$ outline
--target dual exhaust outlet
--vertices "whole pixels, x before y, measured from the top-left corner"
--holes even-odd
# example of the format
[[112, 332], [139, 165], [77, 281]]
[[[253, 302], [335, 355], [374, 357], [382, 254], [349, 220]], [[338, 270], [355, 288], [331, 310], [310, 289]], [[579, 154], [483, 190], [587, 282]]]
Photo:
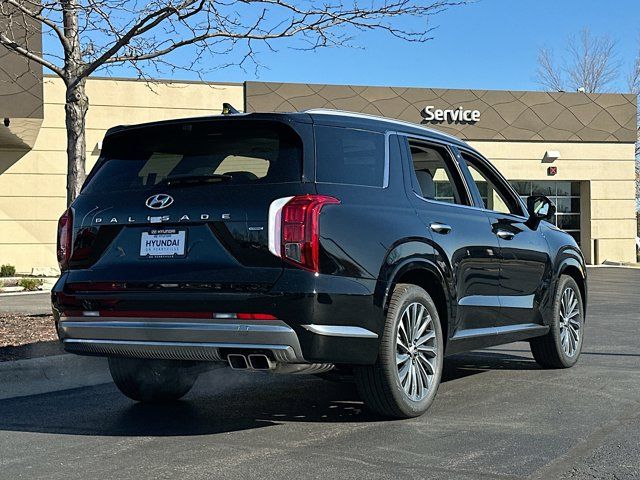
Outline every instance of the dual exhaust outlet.
[[239, 354], [227, 354], [227, 360], [229, 365], [232, 369], [239, 370], [254, 370], [265, 371], [274, 370], [276, 367], [276, 363], [264, 354], [251, 354], [247, 355]]

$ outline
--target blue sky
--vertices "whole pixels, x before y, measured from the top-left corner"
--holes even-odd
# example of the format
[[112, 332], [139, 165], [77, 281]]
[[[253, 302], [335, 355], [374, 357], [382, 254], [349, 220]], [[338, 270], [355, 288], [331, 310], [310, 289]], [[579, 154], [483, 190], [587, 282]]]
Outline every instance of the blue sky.
[[[363, 49], [329, 49], [311, 53], [304, 53], [283, 49], [274, 55], [264, 55], [262, 60], [270, 68], [259, 71], [259, 79], [265, 81], [279, 81], [459, 88], [504, 89], [526, 90], [541, 88], [535, 81], [536, 59], [538, 47], [545, 45], [553, 47], [564, 45], [568, 36], [588, 26], [594, 34], [608, 34], [617, 41], [620, 60], [624, 63], [626, 75], [640, 47], [640, 0], [482, 0], [477, 3], [449, 10], [432, 20], [440, 26], [434, 33], [435, 39], [425, 44], [409, 44], [380, 33], [363, 36], [358, 41]], [[235, 81], [254, 78], [254, 72], [225, 71], [220, 72], [220, 79]], [[622, 77], [613, 90], [626, 91], [626, 83]]]
[[[569, 36], [588, 26], [595, 35], [608, 34], [617, 41], [619, 59], [623, 66], [620, 79], [613, 87], [613, 91], [626, 91], [626, 76], [640, 47], [640, 0], [480, 0], [474, 4], [451, 9], [433, 18], [432, 25], [438, 25], [434, 40], [421, 44], [406, 43], [381, 32], [360, 34], [353, 41], [361, 48], [332, 48], [309, 52], [297, 51], [286, 47], [286, 43], [273, 43], [278, 50], [274, 53], [263, 48], [259, 59], [265, 66], [256, 73], [251, 66], [245, 71], [237, 67], [212, 71], [205, 75], [206, 80], [240, 82], [248, 80], [374, 85], [525, 90], [542, 88], [535, 81], [537, 49], [544, 45], [560, 49]], [[122, 68], [110, 72], [116, 76], [131, 76], [135, 73]], [[195, 74], [181, 72], [174, 75], [180, 79], [198, 79]]]

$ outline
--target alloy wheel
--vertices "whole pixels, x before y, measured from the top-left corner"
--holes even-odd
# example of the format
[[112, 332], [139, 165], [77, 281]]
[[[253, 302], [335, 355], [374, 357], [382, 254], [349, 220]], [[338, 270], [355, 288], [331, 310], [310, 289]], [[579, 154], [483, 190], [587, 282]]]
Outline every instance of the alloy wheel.
[[559, 321], [560, 333], [560, 340], [564, 353], [569, 357], [573, 357], [577, 353], [580, 342], [582, 324], [578, 298], [575, 292], [571, 287], [566, 287], [562, 294], [560, 306], [560, 317]]
[[398, 379], [406, 395], [413, 401], [420, 401], [426, 397], [432, 386], [437, 369], [438, 355], [436, 332], [433, 325], [433, 319], [425, 306], [420, 303], [414, 302], [407, 306], [401, 315], [396, 338], [396, 359]]

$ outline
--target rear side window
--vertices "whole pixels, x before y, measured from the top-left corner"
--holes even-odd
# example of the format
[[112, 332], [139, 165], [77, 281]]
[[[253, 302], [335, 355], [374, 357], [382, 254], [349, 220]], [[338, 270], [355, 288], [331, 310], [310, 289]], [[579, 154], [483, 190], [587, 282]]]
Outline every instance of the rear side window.
[[265, 184], [301, 181], [302, 151], [302, 141], [290, 127], [276, 122], [236, 121], [187, 123], [138, 128], [114, 134], [106, 139], [102, 154], [103, 165], [93, 176], [85, 188], [87, 194], [120, 190], [145, 189], [170, 181], [210, 177], [212, 184]]
[[315, 132], [316, 142], [316, 181], [326, 183], [346, 184], [377, 187], [383, 187], [385, 179], [385, 135], [381, 133], [337, 127], [316, 126]]
[[464, 193], [464, 188], [462, 181], [455, 168], [455, 161], [444, 147], [427, 143], [416, 139], [408, 138], [408, 144], [414, 171], [413, 183], [415, 192], [422, 198], [450, 203], [468, 205], [469, 201]]

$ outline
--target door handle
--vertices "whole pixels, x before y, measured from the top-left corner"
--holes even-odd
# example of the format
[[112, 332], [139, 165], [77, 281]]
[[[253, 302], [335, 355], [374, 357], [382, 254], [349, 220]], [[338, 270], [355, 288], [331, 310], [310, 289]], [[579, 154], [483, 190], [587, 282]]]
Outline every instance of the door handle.
[[515, 233], [512, 232], [507, 230], [499, 229], [496, 231], [496, 235], [500, 238], [506, 240], [510, 240], [514, 238], [515, 234]]
[[431, 230], [437, 233], [442, 234], [448, 234], [452, 229], [452, 227], [446, 224], [435, 222], [430, 224], [430, 226]]

